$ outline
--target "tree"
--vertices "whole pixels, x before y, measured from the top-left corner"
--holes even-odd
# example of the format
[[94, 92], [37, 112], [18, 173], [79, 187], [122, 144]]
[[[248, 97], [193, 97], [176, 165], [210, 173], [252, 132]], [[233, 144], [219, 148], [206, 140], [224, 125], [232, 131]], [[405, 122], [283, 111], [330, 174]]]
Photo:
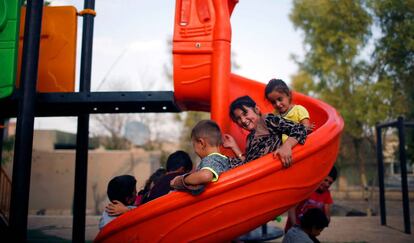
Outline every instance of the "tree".
[[[375, 70], [380, 80], [389, 80], [393, 89], [400, 94], [397, 102], [404, 104], [405, 111], [400, 113], [405, 115], [407, 119], [414, 120], [414, 27], [414, 2], [402, 0], [383, 0], [381, 1], [369, 0], [368, 4], [373, 14], [376, 26], [381, 30], [381, 35], [375, 44], [375, 51], [373, 54], [375, 61]], [[414, 132], [412, 129], [407, 138], [408, 150], [407, 154], [413, 164], [414, 160]]]
[[359, 162], [361, 184], [366, 187], [367, 183], [365, 166], [364, 162], [367, 149], [363, 149], [366, 140], [371, 147], [370, 151], [375, 151], [374, 126], [376, 122], [385, 120], [398, 114], [404, 110], [404, 104], [400, 102], [400, 92], [392, 88], [393, 84], [392, 79], [382, 78], [376, 73], [372, 63], [363, 53], [367, 51], [367, 45], [372, 36], [371, 31], [373, 20], [367, 5], [364, 1], [360, 0], [333, 1], [329, 0], [310, 1], [296, 0], [293, 4], [293, 8], [290, 17], [295, 26], [304, 32], [305, 60], [296, 60], [301, 70], [293, 79], [293, 87], [311, 94], [329, 103], [338, 109], [345, 121], [345, 132], [347, 144], [342, 141], [343, 145], [352, 146], [355, 156], [351, 158], [341, 150], [340, 159], [348, 158]]
[[[413, 81], [414, 63], [414, 5], [409, 1], [391, 0], [377, 1], [373, 0], [343, 1], [335, 1], [321, 0], [316, 2], [296, 0], [290, 17], [295, 26], [304, 32], [304, 43], [306, 54], [304, 60], [296, 60], [300, 68], [299, 73], [292, 77], [294, 89], [321, 98], [336, 107], [344, 118], [346, 124], [338, 162], [359, 161], [362, 186], [367, 186], [364, 160], [375, 157], [374, 123], [396, 118], [401, 115], [405, 115], [409, 120], [414, 118], [414, 85]], [[412, 163], [414, 152], [414, 136], [413, 131], [408, 137], [408, 155]]]

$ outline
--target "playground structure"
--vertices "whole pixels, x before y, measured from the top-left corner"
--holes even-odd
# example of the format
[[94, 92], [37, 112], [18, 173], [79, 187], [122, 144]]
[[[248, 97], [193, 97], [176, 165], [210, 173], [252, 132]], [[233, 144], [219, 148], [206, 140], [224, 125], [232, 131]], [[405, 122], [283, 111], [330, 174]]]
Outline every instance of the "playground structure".
[[[72, 241], [84, 242], [89, 113], [162, 112], [177, 112], [187, 110], [210, 111], [212, 119], [216, 121], [224, 132], [232, 134], [243, 150], [246, 134], [228, 118], [228, 107], [231, 101], [242, 95], [250, 95], [266, 113], [273, 109], [263, 98], [263, 84], [232, 74], [230, 64], [231, 36], [230, 17], [238, 0], [177, 0], [173, 46], [174, 64], [174, 92], [90, 92], [91, 67], [94, 11], [94, 0], [85, 0], [84, 12], [80, 82], [80, 91], [69, 93], [54, 92], [36, 93], [36, 82], [42, 19], [43, 1], [28, 1], [21, 70], [21, 88], [0, 101], [0, 118], [17, 117], [17, 122], [10, 222], [10, 231], [17, 241], [26, 240], [27, 217], [33, 125], [34, 116], [78, 116], [73, 230]], [[343, 122], [335, 110], [325, 103], [298, 93], [293, 94], [294, 103], [306, 106], [317, 129], [309, 135], [305, 145], [296, 147], [293, 152], [294, 165], [286, 170], [282, 169], [281, 162], [268, 155], [223, 174], [219, 182], [209, 185], [204, 193], [196, 197], [180, 192], [173, 193], [146, 204], [118, 218], [106, 226], [95, 239], [99, 242], [140, 241], [144, 242], [163, 241], [191, 241], [212, 242], [230, 240], [249, 231], [279, 215], [296, 203], [308, 197], [327, 174], [336, 159]]]
[[383, 147], [382, 136], [382, 129], [385, 129], [389, 127], [395, 127], [398, 129], [399, 149], [399, 156], [401, 172], [402, 202], [404, 218], [404, 233], [411, 234], [410, 208], [409, 205], [409, 195], [407, 175], [407, 171], [405, 145], [405, 138], [404, 127], [414, 127], [414, 122], [410, 122], [406, 121], [400, 116], [397, 120], [385, 123], [377, 124], [376, 127], [377, 141], [376, 145], [378, 165], [379, 190], [380, 194], [379, 201], [380, 201], [380, 205], [381, 225], [387, 225], [386, 215], [385, 196], [384, 173]]

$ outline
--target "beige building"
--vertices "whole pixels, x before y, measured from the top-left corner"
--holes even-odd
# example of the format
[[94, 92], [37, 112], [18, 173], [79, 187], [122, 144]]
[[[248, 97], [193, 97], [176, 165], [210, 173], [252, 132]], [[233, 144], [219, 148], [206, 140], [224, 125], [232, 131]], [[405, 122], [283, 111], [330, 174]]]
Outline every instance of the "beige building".
[[[57, 131], [41, 130], [35, 130], [34, 135], [31, 177], [29, 211], [30, 214], [71, 214], [73, 205], [74, 185], [75, 157], [75, 150], [71, 149], [55, 149], [59, 143], [64, 144], [71, 143], [71, 140], [75, 139], [75, 135]], [[160, 167], [160, 163], [161, 151], [146, 151], [140, 148], [135, 148], [130, 150], [113, 150], [109, 151], [101, 149], [97, 149], [89, 150], [87, 193], [87, 214], [95, 214], [102, 210], [107, 202], [106, 188], [108, 183], [111, 178], [118, 175], [127, 174], [135, 176], [137, 180], [137, 190], [143, 187], [146, 180], [154, 171]], [[11, 162], [5, 166], [6, 171], [11, 175]], [[175, 150], [174, 146], [170, 147], [171, 150]]]

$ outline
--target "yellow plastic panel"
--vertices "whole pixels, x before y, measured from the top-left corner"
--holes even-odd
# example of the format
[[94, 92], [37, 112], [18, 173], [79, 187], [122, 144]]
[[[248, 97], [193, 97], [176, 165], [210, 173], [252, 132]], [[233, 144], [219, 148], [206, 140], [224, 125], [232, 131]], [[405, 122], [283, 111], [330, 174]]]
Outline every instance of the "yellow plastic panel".
[[[71, 6], [64, 6], [60, 7], [44, 7], [41, 34], [38, 75], [37, 88], [37, 92], [74, 92], [75, 82], [76, 45], [77, 27], [77, 9]], [[22, 55], [24, 28], [26, 8], [22, 6], [21, 15], [19, 50], [19, 57], [17, 79], [16, 85], [19, 86]]]

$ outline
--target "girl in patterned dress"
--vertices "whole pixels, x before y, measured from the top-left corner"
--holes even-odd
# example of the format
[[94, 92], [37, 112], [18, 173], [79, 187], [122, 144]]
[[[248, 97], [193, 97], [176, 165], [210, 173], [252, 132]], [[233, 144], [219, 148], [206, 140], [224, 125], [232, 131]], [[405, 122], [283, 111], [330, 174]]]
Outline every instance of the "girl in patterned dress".
[[[275, 158], [279, 157], [282, 163], [285, 168], [289, 167], [292, 163], [292, 149], [297, 143], [304, 144], [306, 137], [306, 129], [304, 125], [295, 123], [284, 119], [279, 116], [272, 114], [262, 115], [259, 108], [251, 97], [247, 96], [242, 96], [233, 101], [230, 106], [230, 117], [239, 127], [250, 132], [247, 137], [245, 153], [242, 152], [232, 136], [228, 134], [223, 134], [223, 147], [232, 149], [236, 157], [228, 159], [232, 168], [236, 167], [261, 157], [271, 152]], [[288, 138], [282, 145], [282, 134], [287, 134]]]

